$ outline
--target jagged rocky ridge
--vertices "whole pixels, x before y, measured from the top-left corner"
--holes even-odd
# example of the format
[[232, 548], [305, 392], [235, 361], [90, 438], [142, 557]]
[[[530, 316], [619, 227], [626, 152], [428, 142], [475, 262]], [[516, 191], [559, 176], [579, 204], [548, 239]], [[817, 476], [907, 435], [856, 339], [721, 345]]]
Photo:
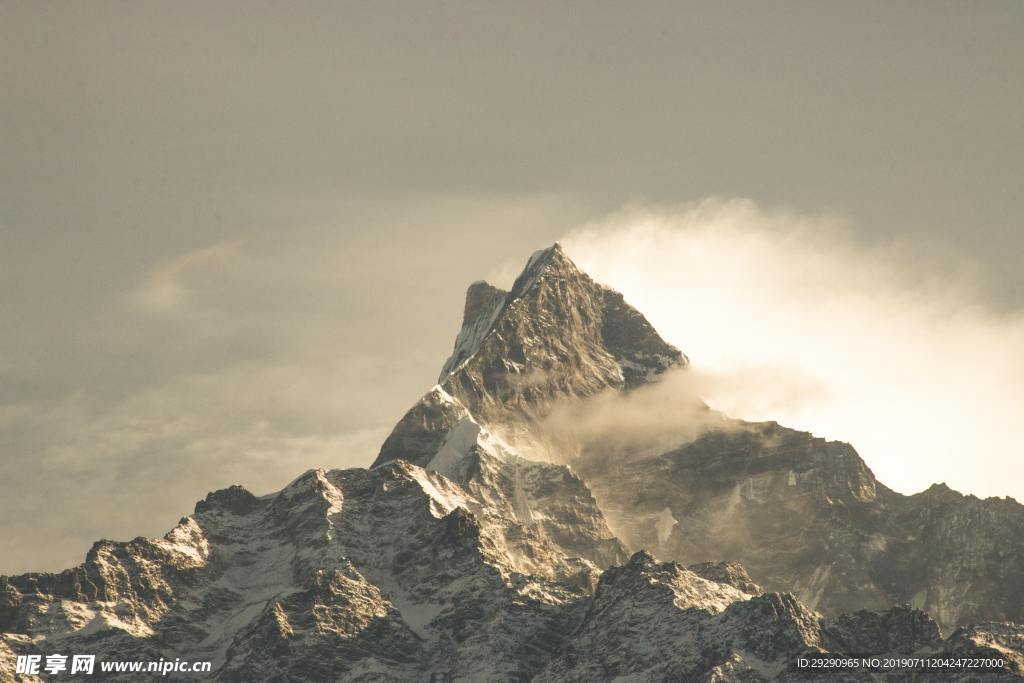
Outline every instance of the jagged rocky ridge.
[[[83, 565], [57, 575], [32, 574], [4, 579], [0, 680], [10, 680], [15, 653], [96, 652], [103, 659], [153, 660], [178, 656], [212, 660], [219, 681], [605, 681], [609, 680], [694, 681], [814, 680], [793, 666], [798, 657], [827, 652], [1001, 657], [1008, 670], [986, 677], [1010, 680], [1024, 671], [1024, 629], [1007, 624], [977, 626], [942, 641], [937, 625], [922, 612], [905, 607], [824, 618], [787, 593], [764, 593], [737, 563], [707, 563], [685, 568], [675, 563], [659, 563], [642, 550], [623, 562], [614, 539], [607, 538], [590, 496], [572, 497], [578, 485], [551, 470], [538, 471], [540, 487], [526, 486], [527, 503], [545, 507], [543, 489], [555, 486], [559, 505], [579, 506], [569, 515], [594, 542], [575, 546], [581, 557], [515, 522], [512, 506], [481, 498], [448, 479], [403, 461], [368, 470], [309, 471], [278, 493], [258, 498], [238, 486], [212, 493], [162, 539], [96, 543]], [[905, 680], [881, 674], [850, 673], [845, 680]], [[600, 574], [595, 563], [611, 558], [618, 563]], [[501, 477], [484, 458], [479, 470]], [[952, 672], [940, 680], [958, 680]]]
[[[182, 657], [213, 660], [217, 681], [602, 680], [743, 681], [816, 679], [794, 668], [797, 656], [814, 654], [951, 654], [1003, 658], [1007, 669], [984, 677], [1014, 679], [1024, 672], [1024, 628], [1011, 623], [1020, 612], [1021, 507], [1012, 501], [979, 501], [939, 487], [905, 498], [879, 485], [852, 448], [770, 424], [746, 424], [715, 415], [695, 398], [679, 420], [705, 416], [712, 430], [656, 453], [609, 454], [599, 439], [572, 439], [547, 428], [551, 412], [568, 404], [579, 410], [609, 395], [631, 395], [685, 369], [688, 361], [615, 292], [590, 280], [556, 246], [535, 255], [509, 293], [475, 282], [467, 296], [464, 325], [438, 383], [395, 427], [373, 468], [307, 472], [278, 493], [257, 497], [237, 486], [210, 494], [163, 539], [96, 543], [81, 566], [59, 573], [0, 577], [0, 681], [10, 680], [15, 654], [63, 651], [134, 660]], [[907, 680], [906, 674], [850, 673], [827, 680]]]
[[[484, 455], [474, 464], [475, 474], [466, 487], [404, 461], [377, 468], [307, 472], [278, 493], [258, 498], [238, 486], [210, 494], [163, 539], [97, 543], [81, 566], [58, 574], [31, 574], [0, 579], [0, 627], [8, 653], [70, 651], [134, 660], [175, 656], [214, 662], [218, 680], [419, 680], [434, 673], [471, 680], [520, 680], [539, 669], [598, 580], [601, 567], [626, 560], [622, 547], [611, 535], [588, 492], [567, 469], [523, 462], [496, 462]], [[523, 513], [537, 516], [533, 524], [516, 521]], [[2, 676], [12, 672], [5, 658]]]

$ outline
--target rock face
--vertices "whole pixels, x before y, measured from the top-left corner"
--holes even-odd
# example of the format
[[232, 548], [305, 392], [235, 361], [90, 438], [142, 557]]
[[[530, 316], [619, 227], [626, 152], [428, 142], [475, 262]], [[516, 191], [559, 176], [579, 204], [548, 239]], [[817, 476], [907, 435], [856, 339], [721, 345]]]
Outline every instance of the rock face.
[[557, 245], [534, 255], [509, 293], [479, 281], [467, 293], [463, 327], [437, 384], [400, 420], [371, 469], [308, 471], [279, 492], [259, 497], [238, 486], [211, 493], [164, 538], [97, 542], [82, 565], [59, 573], [0, 577], [0, 681], [44, 679], [13, 674], [17, 654], [96, 653], [98, 661], [188, 658], [213, 662], [212, 678], [222, 681], [600, 681], [918, 680], [910, 673], [860, 670], [822, 674], [796, 668], [798, 658], [825, 654], [984, 657], [1004, 660], [999, 671], [927, 673], [927, 680], [1015, 679], [1024, 675], [1024, 628], [1009, 622], [1021, 620], [1022, 507], [1011, 500], [977, 500], [938, 486], [915, 496], [900, 496], [879, 484], [851, 447], [771, 424], [749, 424], [712, 414], [697, 398], [686, 397], [678, 421], [700, 420], [700, 436], [686, 423], [673, 432], [685, 442], [619, 457], [624, 434], [567, 438], [550, 430], [550, 419], [568, 406], [572, 416], [664, 385], [689, 362], [616, 293], [582, 274]]
[[[482, 459], [469, 489], [406, 462], [393, 463], [380, 468], [307, 472], [278, 493], [258, 498], [237, 487], [211, 494], [164, 539], [97, 543], [83, 565], [57, 575], [33, 574], [0, 579], [0, 627], [8, 653], [0, 668], [9, 681], [13, 653], [98, 652], [101, 658], [135, 660], [182, 657], [212, 661], [219, 680], [424, 680], [432, 676], [470, 680], [523, 680], [546, 664], [548, 651], [558, 646], [606, 564], [625, 561], [620, 544], [611, 536], [586, 489], [565, 469], [543, 465], [509, 470]], [[533, 513], [545, 523], [520, 523], [520, 517]]]
[[485, 283], [474, 283], [468, 291], [463, 324], [452, 355], [445, 364], [437, 387], [407, 413], [384, 444], [375, 465], [399, 458], [426, 465], [434, 449], [459, 419], [467, 414], [524, 456], [560, 460], [563, 444], [553, 443], [541, 433], [539, 423], [556, 405], [598, 395], [604, 392], [625, 390], [654, 381], [671, 368], [683, 367], [689, 362], [683, 354], [663, 340], [640, 313], [624, 302], [620, 294], [600, 285], [578, 269], [558, 244], [534, 254], [508, 294]]

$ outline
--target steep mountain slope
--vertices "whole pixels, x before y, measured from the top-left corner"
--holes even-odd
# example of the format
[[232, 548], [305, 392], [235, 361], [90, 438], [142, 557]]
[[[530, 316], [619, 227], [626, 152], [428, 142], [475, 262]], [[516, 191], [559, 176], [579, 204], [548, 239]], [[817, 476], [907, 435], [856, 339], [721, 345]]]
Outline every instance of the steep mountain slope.
[[[578, 469], [604, 508], [615, 531], [630, 547], [642, 547], [686, 563], [728, 558], [744, 563], [755, 580], [771, 590], [791, 590], [808, 606], [830, 614], [859, 609], [883, 609], [894, 604], [910, 604], [931, 614], [946, 631], [978, 621], [1024, 621], [1024, 599], [1017, 587], [1024, 585], [1024, 507], [1010, 499], [979, 500], [938, 485], [913, 496], [898, 495], [877, 481], [851, 446], [768, 424], [740, 424], [729, 430], [707, 433], [693, 442], [659, 457], [594, 469], [581, 462]], [[667, 534], [657, 521], [671, 519], [671, 531]]]
[[[674, 445], [651, 452], [648, 443], [623, 456], [622, 445], [643, 435], [623, 434], [614, 414], [629, 403], [608, 403], [608, 397], [640, 396], [686, 370], [688, 359], [665, 341], [621, 296], [584, 275], [557, 245], [534, 255], [508, 294], [480, 281], [469, 287], [463, 325], [437, 387], [408, 412], [382, 447], [377, 464], [401, 457], [430, 468], [440, 445], [460, 421], [471, 420], [506, 449], [530, 458], [570, 463], [592, 490], [612, 529], [632, 549], [644, 548], [685, 563], [733, 559], [745, 564], [756, 581], [772, 590], [792, 590], [807, 604], [828, 614], [908, 603], [930, 612], [946, 630], [978, 621], [1024, 620], [1024, 596], [1014, 587], [1024, 585], [1024, 507], [1009, 499], [980, 500], [939, 487], [911, 497], [898, 494], [880, 484], [852, 447], [773, 424], [751, 424], [714, 414], [695, 397], [656, 394], [657, 401], [673, 400], [665, 420], [677, 435]], [[607, 429], [580, 437], [570, 430], [551, 431], [552, 415], [568, 422], [595, 412], [600, 405], [610, 419]]]
[[[211, 494], [164, 539], [96, 543], [83, 565], [57, 575], [37, 574], [0, 578], [0, 629], [8, 653], [98, 652], [103, 659], [139, 660], [182, 657], [212, 661], [219, 680], [416, 680], [434, 674], [471, 680], [518, 680], [537, 671], [568, 630], [565, 624], [599, 578], [599, 564], [625, 559], [587, 493], [565, 469], [542, 465], [521, 474], [530, 482], [504, 489], [509, 473], [482, 459], [471, 492], [442, 476], [401, 461], [381, 468], [307, 472], [277, 494], [258, 498], [238, 486]], [[520, 524], [525, 509], [553, 517], [548, 524]], [[0, 678], [14, 670], [3, 660]]]
[[400, 458], [425, 466], [447, 433], [466, 414], [522, 455], [542, 459], [561, 459], [572, 444], [554, 443], [538, 424], [559, 403], [596, 396], [608, 390], [625, 390], [651, 382], [670, 369], [687, 365], [685, 355], [662, 340], [642, 315], [626, 303], [619, 293], [599, 285], [578, 269], [558, 244], [534, 254], [508, 294], [481, 282], [469, 286], [463, 324], [452, 355], [445, 364], [438, 386], [408, 412], [385, 442], [374, 465]]
[[[469, 287], [462, 331], [438, 383], [398, 423], [371, 469], [308, 471], [279, 492], [258, 497], [238, 486], [211, 493], [164, 538], [97, 542], [82, 565], [59, 573], [0, 577], [0, 682], [50, 678], [12, 675], [17, 654], [96, 654], [99, 661], [189, 658], [213, 662], [212, 678], [222, 681], [607, 681], [924, 680], [999, 680], [1024, 678], [1024, 627], [1005, 622], [1021, 618], [1021, 506], [1010, 500], [980, 501], [939, 487], [905, 498], [879, 484], [851, 447], [771, 424], [748, 424], [718, 415], [688, 393], [668, 406], [678, 422], [654, 440], [620, 429], [613, 416], [635, 399], [667, 401], [688, 361], [615, 292], [593, 282], [556, 246], [536, 254], [508, 293], [479, 282]], [[1006, 666], [996, 671], [816, 671], [796, 668], [797, 659], [833, 654], [980, 657], [1001, 659]], [[617, 433], [551, 427], [554, 419], [571, 423], [596, 414]], [[626, 548], [645, 548], [690, 565], [664, 562]], [[939, 629], [970, 623], [943, 640]]]

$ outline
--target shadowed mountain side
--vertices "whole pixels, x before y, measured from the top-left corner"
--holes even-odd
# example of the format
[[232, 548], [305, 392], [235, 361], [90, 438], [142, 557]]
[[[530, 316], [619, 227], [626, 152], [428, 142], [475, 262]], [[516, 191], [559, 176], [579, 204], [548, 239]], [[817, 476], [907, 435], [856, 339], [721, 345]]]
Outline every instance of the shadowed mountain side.
[[703, 435], [690, 444], [659, 457], [610, 467], [606, 460], [599, 469], [582, 460], [577, 469], [593, 490], [613, 529], [631, 547], [648, 547], [687, 564], [726, 557], [743, 563], [756, 581], [770, 590], [791, 590], [811, 607], [831, 614], [864, 608], [881, 609], [894, 604], [910, 604], [931, 614], [950, 633], [956, 626], [982, 621], [1024, 621], [1024, 602], [1015, 586], [1024, 585], [1024, 507], [1009, 499], [981, 499], [961, 495], [939, 484], [915, 496], [901, 496], [880, 484], [849, 444], [825, 441], [769, 422]]

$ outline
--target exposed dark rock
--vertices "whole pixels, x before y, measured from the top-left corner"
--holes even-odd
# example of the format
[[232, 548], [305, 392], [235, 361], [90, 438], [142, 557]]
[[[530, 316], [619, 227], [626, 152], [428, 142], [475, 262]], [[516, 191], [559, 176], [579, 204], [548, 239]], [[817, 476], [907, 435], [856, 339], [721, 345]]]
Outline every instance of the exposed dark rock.
[[195, 512], [199, 513], [219, 509], [236, 514], [247, 514], [260, 505], [257, 497], [240, 485], [234, 485], [230, 487], [210, 493], [204, 500], [196, 503]]

